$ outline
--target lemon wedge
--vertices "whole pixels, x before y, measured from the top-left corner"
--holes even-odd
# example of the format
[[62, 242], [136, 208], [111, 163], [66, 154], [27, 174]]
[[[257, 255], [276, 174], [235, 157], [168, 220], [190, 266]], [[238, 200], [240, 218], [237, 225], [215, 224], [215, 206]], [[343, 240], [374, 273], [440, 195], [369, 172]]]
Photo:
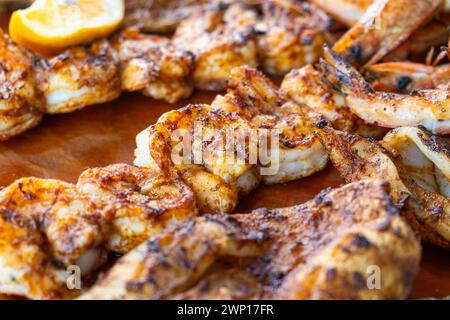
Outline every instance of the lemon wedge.
[[90, 42], [97, 38], [108, 36], [111, 33], [117, 28], [124, 18], [124, 0], [37, 0], [27, 9], [15, 11], [11, 16], [9, 28], [12, 39], [19, 44], [31, 50], [44, 55], [53, 55], [71, 46]]

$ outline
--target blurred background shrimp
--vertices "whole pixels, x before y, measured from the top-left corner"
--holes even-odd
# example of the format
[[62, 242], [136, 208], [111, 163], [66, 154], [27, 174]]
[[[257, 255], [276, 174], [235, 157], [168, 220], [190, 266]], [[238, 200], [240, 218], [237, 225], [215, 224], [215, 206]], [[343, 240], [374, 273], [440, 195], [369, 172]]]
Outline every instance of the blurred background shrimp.
[[26, 131], [39, 124], [43, 116], [45, 104], [44, 100], [37, 87], [37, 81], [34, 73], [32, 56], [27, 50], [20, 47], [13, 43], [11, 39], [0, 28], [0, 141], [5, 140]]

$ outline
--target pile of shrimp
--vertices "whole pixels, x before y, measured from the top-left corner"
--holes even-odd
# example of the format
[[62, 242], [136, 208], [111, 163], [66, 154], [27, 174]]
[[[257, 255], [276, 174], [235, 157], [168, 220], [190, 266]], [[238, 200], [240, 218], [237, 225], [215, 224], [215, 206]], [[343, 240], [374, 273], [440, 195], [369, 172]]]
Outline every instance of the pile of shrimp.
[[[81, 293], [67, 289], [66, 267], [80, 266], [83, 276], [94, 276], [104, 267], [111, 253], [127, 254], [149, 238], [159, 234], [168, 227], [204, 213], [232, 214], [238, 201], [261, 184], [285, 183], [312, 175], [324, 169], [329, 159], [349, 183], [370, 179], [385, 179], [390, 186], [387, 192], [399, 214], [419, 239], [450, 249], [450, 115], [450, 59], [449, 2], [441, 0], [310, 1], [268, 0], [198, 8], [178, 23], [173, 38], [145, 33], [134, 27], [119, 31], [109, 39], [100, 39], [91, 44], [72, 48], [53, 58], [39, 57], [13, 43], [5, 33], [0, 34], [0, 75], [0, 140], [5, 140], [37, 125], [45, 114], [64, 113], [116, 99], [123, 91], [138, 91], [148, 96], [174, 103], [189, 96], [195, 88], [225, 92], [208, 105], [191, 105], [166, 113], [155, 123], [138, 135], [134, 166], [122, 164], [86, 170], [76, 185], [49, 179], [23, 178], [0, 190], [0, 295], [42, 299], [74, 298]], [[197, 121], [203, 122], [213, 132], [207, 142], [214, 147], [220, 131], [277, 129], [281, 140], [278, 175], [262, 176], [257, 172], [264, 164], [220, 163], [222, 154], [216, 149], [201, 163], [176, 165], [172, 160], [174, 143], [171, 139], [176, 130], [185, 129], [193, 137]], [[263, 74], [285, 75], [279, 87]], [[145, 247], [152, 254], [160, 249]]]
[[[36, 56], [12, 43], [5, 33], [0, 35], [3, 51], [0, 56], [7, 67], [3, 68], [4, 75], [0, 81], [5, 92], [0, 101], [3, 106], [0, 110], [0, 140], [9, 139], [39, 124], [44, 114], [67, 113], [89, 106], [108, 102], [115, 99], [124, 91], [138, 91], [150, 97], [174, 103], [191, 95], [194, 89], [222, 91], [227, 88], [226, 82], [232, 69], [241, 65], [258, 66], [268, 74], [282, 75], [302, 67], [312, 69], [299, 71], [314, 74], [311, 65], [317, 63], [323, 54], [323, 45], [328, 44], [373, 81], [375, 90], [392, 90], [407, 93], [417, 90], [415, 97], [389, 96], [390, 103], [379, 94], [375, 100], [365, 94], [361, 99], [353, 98], [358, 87], [340, 88], [343, 96], [337, 99], [333, 91], [333, 103], [340, 104], [339, 100], [345, 99], [352, 114], [360, 117], [367, 124], [391, 128], [400, 125], [418, 124], [425, 119], [404, 119], [396, 124], [394, 104], [413, 104], [425, 105], [430, 101], [441, 110], [434, 110], [429, 104], [422, 113], [429, 113], [431, 118], [442, 122], [437, 129], [432, 122], [425, 126], [434, 132], [447, 133], [447, 111], [440, 105], [447, 104], [448, 67], [443, 63], [449, 49], [438, 51], [449, 39], [447, 6], [440, 0], [421, 0], [413, 4], [408, 1], [376, 1], [369, 7], [367, 1], [360, 1], [359, 6], [352, 1], [331, 2], [318, 0], [309, 2], [268, 0], [239, 2], [229, 1], [225, 6], [220, 0], [185, 8], [190, 14], [173, 25], [176, 29], [173, 37], [146, 34], [134, 26], [119, 32], [108, 39], [102, 39], [90, 45], [71, 48], [56, 57], [46, 58]], [[426, 65], [399, 60], [410, 57], [419, 58], [427, 51]], [[133, 10], [149, 11], [144, 2], [132, 3]], [[302, 92], [293, 92], [294, 99], [312, 102], [308, 94], [301, 98]], [[371, 108], [366, 105], [379, 105], [376, 110], [388, 105], [385, 112], [364, 112]], [[344, 25], [353, 27], [339, 38]], [[294, 83], [295, 89], [286, 85], [287, 90], [298, 90], [299, 84]], [[138, 19], [135, 23], [146, 26], [145, 21]], [[24, 62], [15, 65], [15, 58]], [[345, 120], [335, 114], [333, 119]], [[167, 6], [176, 8], [176, 3]], [[373, 65], [382, 59], [382, 64]], [[323, 92], [314, 92], [315, 96]]]
[[[322, 55], [317, 64], [308, 64], [290, 71], [282, 81], [280, 89], [260, 72], [249, 66], [236, 67], [230, 70], [227, 93], [216, 97], [211, 105], [191, 106], [164, 114], [159, 121], [138, 135], [135, 165], [163, 169], [162, 159], [170, 158], [173, 142], [170, 137], [170, 131], [186, 128], [193, 136], [193, 122], [200, 119], [210, 127], [217, 127], [219, 131], [228, 125], [234, 127], [279, 130], [282, 145], [279, 151], [279, 170], [277, 174], [266, 176], [255, 175], [254, 166], [239, 166], [232, 163], [227, 166], [220, 166], [215, 154], [212, 162], [196, 163], [195, 173], [185, 174], [194, 168], [174, 165], [175, 169], [182, 171], [186, 182], [196, 193], [204, 195], [198, 204], [210, 212], [229, 212], [233, 210], [238, 200], [262, 183], [271, 184], [293, 181], [312, 175], [325, 167], [329, 157], [336, 167], [335, 157], [338, 147], [329, 148], [325, 138], [318, 139], [326, 123], [336, 130], [351, 134], [364, 140], [381, 139], [388, 133], [395, 140], [404, 140], [402, 128], [418, 128], [415, 135], [424, 138], [411, 140], [416, 147], [409, 147], [410, 152], [401, 151], [396, 143], [391, 151], [392, 157], [397, 154], [403, 161], [397, 160], [391, 170], [403, 171], [404, 163], [412, 162], [418, 168], [422, 168], [422, 176], [426, 176], [430, 167], [434, 166], [449, 168], [448, 138], [444, 136], [450, 134], [450, 87], [449, 48], [444, 47], [421, 52], [426, 63], [407, 61], [390, 61], [395, 50], [413, 39], [422, 25], [433, 28], [441, 21], [446, 19], [442, 1], [417, 1], [416, 6], [411, 7], [409, 2], [406, 10], [398, 1], [379, 0], [372, 3], [360, 20], [334, 43], [333, 47], [324, 44]], [[425, 190], [434, 192], [437, 196], [427, 197], [427, 202], [408, 187], [404, 187], [406, 194], [414, 194], [420, 206], [410, 213], [414, 218], [408, 219], [422, 238], [445, 248], [449, 248], [449, 239], [446, 231], [442, 233], [436, 229], [445, 230], [450, 222], [448, 214], [448, 195], [443, 187], [426, 187]], [[424, 212], [431, 207], [443, 213], [441, 222], [424, 229]], [[430, 174], [428, 180], [438, 179], [443, 186], [450, 183], [448, 169]], [[427, 154], [431, 154], [437, 150], [443, 150], [438, 160], [425, 161]], [[359, 172], [360, 168], [353, 162], [347, 172]], [[353, 151], [348, 143], [346, 158], [352, 159]], [[446, 38], [442, 44], [448, 43], [450, 32], [446, 29]], [[364, 176], [375, 177], [376, 171], [372, 170]], [[287, 2], [271, 2], [286, 8]], [[162, 151], [161, 140], [165, 140], [167, 149]], [[417, 8], [421, 8], [421, 15], [416, 14]], [[418, 178], [406, 176], [405, 180]]]
[[[0, 140], [6, 140], [34, 127], [40, 122], [44, 114], [68, 113], [93, 105], [105, 103], [118, 98], [123, 91], [136, 91], [155, 99], [162, 99], [170, 103], [174, 103], [191, 95], [194, 89], [221, 91], [226, 89], [226, 82], [232, 68], [242, 65], [259, 66], [271, 74], [283, 74], [292, 69], [308, 63], [317, 62], [322, 52], [322, 46], [328, 38], [329, 18], [323, 11], [311, 4], [303, 3], [287, 7], [277, 2], [265, 1], [257, 4], [233, 3], [225, 5], [220, 1], [205, 1], [204, 5], [196, 5], [186, 8], [189, 14], [179, 22], [172, 37], [161, 35], [144, 33], [140, 27], [130, 26], [118, 31], [108, 39], [100, 39], [90, 44], [70, 48], [55, 57], [37, 56], [13, 43], [6, 33], [0, 33], [0, 41], [3, 48], [0, 57], [8, 67], [3, 69], [4, 75], [0, 80], [1, 87], [8, 92], [0, 97], [0, 104], [4, 105], [0, 110]], [[149, 1], [135, 4], [144, 12]], [[146, 27], [145, 21], [139, 20], [135, 24]], [[183, 3], [166, 4], [176, 8]], [[16, 65], [15, 60], [24, 61]]]
[[146, 168], [141, 168], [125, 164], [117, 164], [102, 168], [91, 168], [82, 173], [76, 185], [57, 180], [32, 178], [21, 178], [0, 191], [0, 297], [5, 295], [37, 299], [65, 299], [75, 297], [81, 293], [76, 290], [69, 290], [67, 286], [67, 268], [77, 266], [82, 277], [92, 275], [107, 262], [109, 254], [125, 254], [144, 241], [170, 225], [198, 214], [195, 198], [190, 188], [176, 175], [166, 174]]

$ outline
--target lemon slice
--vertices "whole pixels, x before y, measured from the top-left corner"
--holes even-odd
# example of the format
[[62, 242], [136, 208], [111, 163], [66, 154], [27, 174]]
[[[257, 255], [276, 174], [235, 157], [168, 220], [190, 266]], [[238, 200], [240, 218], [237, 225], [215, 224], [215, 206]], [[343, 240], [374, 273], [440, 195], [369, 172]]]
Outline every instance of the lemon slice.
[[124, 18], [124, 0], [37, 0], [27, 9], [15, 11], [11, 16], [10, 25], [10, 35], [14, 41], [38, 53], [46, 55], [51, 55], [59, 52], [71, 46], [90, 42], [97, 38], [107, 36], [117, 28]]

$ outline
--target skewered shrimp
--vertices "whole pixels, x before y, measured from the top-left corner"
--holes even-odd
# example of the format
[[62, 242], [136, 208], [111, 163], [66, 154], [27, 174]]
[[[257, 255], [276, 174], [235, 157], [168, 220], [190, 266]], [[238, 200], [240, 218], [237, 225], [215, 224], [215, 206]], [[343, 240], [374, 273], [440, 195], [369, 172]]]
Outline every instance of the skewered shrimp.
[[193, 63], [193, 59], [192, 54], [183, 51], [177, 50], [171, 45], [169, 38], [142, 34], [136, 29], [129, 29], [120, 33], [113, 41], [113, 45], [118, 54], [118, 58], [121, 66], [122, 82], [122, 88], [127, 91], [140, 91], [145, 95], [157, 99], [164, 99], [170, 103], [174, 103], [181, 99], [190, 96], [193, 90], [193, 86], [188, 77], [191, 71]]
[[0, 275], [0, 294], [12, 295], [34, 299], [65, 298], [72, 297], [80, 292], [68, 290], [66, 281], [67, 277], [66, 268], [71, 265], [78, 265], [83, 273], [87, 274], [107, 260], [100, 245], [102, 238], [101, 234], [102, 220], [96, 206], [73, 185], [54, 180], [47, 180], [32, 178], [25, 178], [18, 181], [0, 191], [0, 266], [2, 271]]
[[[250, 136], [252, 128], [249, 123], [242, 118], [213, 111], [209, 105], [190, 105], [184, 108], [168, 112], [161, 116], [157, 123], [140, 133], [136, 140], [137, 144], [135, 165], [147, 167], [165, 172], [179, 171], [183, 179], [193, 189], [200, 211], [213, 213], [220, 212], [231, 212], [235, 207], [239, 197], [245, 195], [256, 187], [259, 183], [260, 178], [254, 164], [249, 162], [249, 154], [251, 146], [244, 142], [239, 144], [239, 137], [246, 137]], [[231, 138], [233, 143], [228, 143]]]
[[60, 181], [31, 178], [21, 179], [0, 191], [0, 266], [2, 270], [0, 277], [0, 294], [17, 296], [35, 299], [67, 298], [79, 295], [80, 291], [70, 291], [67, 287], [68, 274], [66, 268], [73, 265], [79, 267], [83, 275], [87, 276], [105, 263], [107, 252], [127, 253], [162, 229], [181, 220], [198, 215], [192, 191], [177, 176], [170, 176], [145, 168], [140, 168], [123, 164], [118, 164], [103, 168], [88, 169], [80, 177], [77, 186]]
[[285, 4], [274, 1], [263, 1], [262, 5], [263, 15], [263, 19], [256, 27], [258, 35], [258, 55], [261, 66], [265, 72], [276, 75], [283, 75], [295, 68], [299, 68], [306, 64], [317, 62], [322, 53], [322, 49], [323, 45], [326, 41], [326, 35], [330, 22], [326, 14], [319, 9], [307, 3], [288, 2], [290, 4]]
[[[411, 288], [413, 279], [418, 269], [420, 257], [420, 245], [409, 227], [398, 214], [386, 192], [388, 184], [375, 180], [351, 184], [335, 190], [328, 189], [320, 193], [315, 199], [300, 206], [282, 209], [260, 209], [248, 214], [204, 216], [166, 230], [146, 242], [124, 257], [86, 294], [80, 299], [300, 299], [363, 299], [406, 298]], [[366, 285], [365, 275], [370, 265], [378, 265], [383, 271], [383, 285], [380, 290], [370, 290]]]
[[162, 229], [174, 222], [196, 215], [197, 211], [193, 195], [190, 189], [179, 179], [173, 179], [160, 172], [145, 168], [140, 168], [123, 164], [116, 164], [108, 167], [89, 169], [80, 176], [77, 186], [81, 192], [89, 196], [92, 200], [102, 211], [107, 229], [104, 236], [106, 240], [105, 246], [107, 250], [125, 254]]
[[[448, 195], [448, 188], [450, 176], [450, 156], [448, 148], [448, 142], [442, 142], [439, 138], [432, 136], [425, 131], [415, 128], [401, 128], [394, 130], [387, 135], [381, 145], [373, 140], [368, 140], [364, 138], [335, 130], [327, 126], [318, 132], [325, 146], [334, 165], [345, 179], [350, 182], [371, 178], [383, 178], [389, 181], [391, 188], [389, 192], [394, 202], [401, 210], [402, 214], [408, 221], [411, 226], [425, 240], [450, 250], [450, 199]], [[381, 146], [386, 146], [389, 151]]]
[[270, 130], [279, 133], [280, 145], [276, 145], [270, 150], [270, 154], [278, 154], [277, 171], [261, 176], [264, 182], [270, 184], [282, 183], [302, 178], [322, 170], [326, 165], [328, 161], [326, 154], [314, 133], [313, 118], [319, 116], [308, 108], [297, 104], [290, 100], [267, 78], [260, 72], [254, 69], [243, 66], [231, 70], [228, 93], [224, 96], [218, 96], [212, 104], [213, 109], [227, 112], [231, 114], [236, 113], [245, 118], [258, 128]]
[[[180, 22], [187, 18], [195, 11], [202, 8], [217, 8], [237, 1], [231, 0], [143, 0], [125, 0], [125, 17], [123, 22], [123, 26], [128, 27], [140, 26], [144, 31], [149, 32], [163, 33], [173, 31]], [[18, 8], [25, 8], [31, 4], [34, 0], [0, 0], [0, 13], [9, 13]]]
[[369, 65], [375, 63], [406, 40], [412, 33], [431, 19], [437, 11], [441, 9], [442, 0], [375, 0], [357, 24], [350, 29], [334, 46], [333, 49], [348, 58], [353, 65], [361, 66], [365, 64]]
[[346, 59], [328, 48], [325, 48], [325, 56], [328, 61], [322, 60], [321, 66], [329, 80], [341, 89], [346, 96], [346, 102], [349, 107], [354, 113], [367, 122], [378, 125], [383, 127], [394, 128], [402, 126], [413, 126], [422, 125], [429, 130], [437, 134], [446, 134], [450, 133], [450, 89], [447, 87], [430, 90], [422, 90], [412, 95], [407, 95], [391, 93], [376, 92], [372, 88], [364, 79], [349, 63]]
[[256, 44], [254, 33], [254, 26], [258, 20], [256, 11], [242, 4], [234, 4], [224, 11], [221, 9], [198, 11], [180, 24], [172, 40], [173, 44], [178, 48], [192, 52], [196, 56], [195, 64], [192, 76], [195, 87], [205, 90], [219, 91], [226, 89], [226, 82], [231, 68], [246, 64], [256, 68], [257, 63]]
[[60, 113], [68, 113], [91, 105], [104, 103], [116, 99], [121, 93], [120, 73], [119, 72], [118, 62], [112, 49], [107, 40], [99, 40], [88, 46], [80, 46], [72, 48], [57, 56], [50, 59], [37, 59], [36, 64], [36, 71], [40, 90], [44, 93], [46, 100], [46, 112], [51, 114]]
[[15, 45], [9, 37], [0, 29], [0, 56], [1, 60], [0, 67], [0, 141], [5, 140], [21, 133], [35, 126], [41, 121], [44, 110], [44, 102], [38, 91], [35, 77], [33, 71], [33, 65], [30, 55], [24, 50]]
[[295, 69], [285, 76], [281, 85], [281, 90], [285, 91], [290, 98], [299, 104], [303, 104], [307, 106], [323, 116], [327, 120], [333, 123], [334, 127], [340, 130], [357, 133], [364, 136], [379, 137], [383, 135], [386, 131], [385, 129], [367, 124], [360, 118], [351, 112], [346, 103], [345, 96], [331, 87], [323, 79], [323, 75], [311, 65], [307, 65], [300, 69]]

